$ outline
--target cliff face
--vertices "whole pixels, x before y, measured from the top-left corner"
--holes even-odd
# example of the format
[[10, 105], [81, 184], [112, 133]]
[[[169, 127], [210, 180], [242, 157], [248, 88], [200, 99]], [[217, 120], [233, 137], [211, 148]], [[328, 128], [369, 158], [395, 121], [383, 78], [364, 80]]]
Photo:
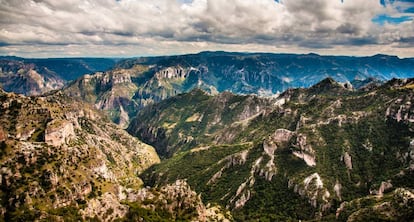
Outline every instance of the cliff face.
[[19, 93], [27, 95], [37, 95], [61, 88], [65, 85], [65, 81], [54, 72], [44, 67], [39, 67], [32, 63], [25, 63], [20, 61], [8, 60], [0, 60], [0, 87], [7, 91]]
[[75, 134], [73, 125], [72, 123], [68, 121], [63, 121], [55, 120], [50, 122], [49, 122], [46, 127], [45, 134], [45, 143], [52, 146], [59, 146], [69, 142], [70, 140], [74, 138]]
[[[148, 105], [156, 103], [176, 95], [189, 92], [195, 88], [201, 89], [212, 95], [227, 91], [237, 94], [253, 94], [261, 96], [272, 96], [291, 87], [309, 87], [330, 76], [334, 78], [327, 80], [327, 84], [322, 83], [323, 87], [332, 83], [330, 93], [334, 93], [331, 89], [336, 88], [338, 94], [344, 88], [351, 90], [362, 87], [369, 88], [374, 87], [382, 81], [388, 80], [396, 76], [404, 78], [411, 75], [410, 70], [413, 65], [411, 60], [385, 56], [381, 57], [365, 57], [361, 58], [349, 57], [320, 56], [314, 54], [304, 55], [245, 53], [206, 52], [192, 55], [139, 58], [120, 61], [113, 70], [81, 78], [64, 90], [70, 95], [77, 95], [89, 102], [96, 104], [99, 109], [106, 110], [114, 121], [124, 127], [129, 123], [130, 119], [136, 115], [137, 111]], [[315, 86], [314, 93], [325, 89]], [[333, 83], [334, 79], [343, 82], [347, 84]], [[352, 87], [350, 82], [354, 82], [356, 87]], [[121, 81], [111, 81], [117, 78]], [[109, 80], [113, 84], [106, 84]]]
[[265, 113], [271, 110], [267, 107], [271, 104], [271, 101], [254, 96], [235, 96], [227, 92], [212, 96], [201, 90], [194, 90], [189, 93], [180, 95], [164, 101], [158, 104], [149, 107], [138, 114], [137, 119], [133, 121], [127, 129], [131, 134], [136, 135], [156, 147], [159, 154], [164, 157], [169, 157], [178, 151], [184, 151], [206, 142], [214, 141], [214, 143], [228, 143], [234, 140], [239, 131], [248, 125], [252, 119]]
[[122, 127], [126, 127], [129, 122], [129, 118], [136, 113], [136, 111], [139, 107], [138, 103], [132, 99], [138, 87], [131, 81], [142, 73], [142, 67], [137, 67], [134, 69], [125, 70], [121, 69], [110, 71], [103, 73], [96, 73], [93, 75], [87, 75], [75, 81], [66, 87], [63, 92], [69, 96], [79, 98], [87, 102], [95, 105], [95, 107], [101, 110], [105, 110], [113, 121]]
[[30, 97], [8, 93], [0, 91], [0, 125], [1, 167], [0, 171], [1, 185], [1, 216], [7, 220], [31, 220], [42, 218], [54, 219], [79, 219], [96, 216], [104, 220], [111, 220], [117, 217], [124, 216], [128, 211], [129, 207], [120, 203], [128, 190], [138, 190], [142, 184], [138, 174], [152, 165], [160, 161], [153, 147], [143, 143], [125, 132], [112, 123], [103, 115], [87, 104], [75, 101], [59, 92], [48, 96]]
[[[144, 108], [130, 124], [128, 131], [154, 146], [159, 154], [167, 158], [160, 164], [144, 172], [143, 179], [148, 184], [164, 184], [173, 182], [177, 178], [186, 180], [202, 197], [204, 202], [217, 203], [231, 210], [236, 220], [247, 220], [258, 217], [277, 220], [303, 220], [319, 218], [342, 220], [353, 213], [355, 218], [365, 218], [372, 208], [378, 216], [390, 209], [390, 217], [406, 218], [412, 211], [412, 207], [404, 208], [404, 213], [396, 213], [401, 201], [392, 202], [379, 200], [361, 211], [352, 207], [359, 198], [375, 199], [371, 195], [383, 196], [399, 188], [405, 188], [412, 192], [413, 161], [412, 154], [414, 139], [412, 120], [414, 94], [412, 90], [412, 79], [390, 81], [383, 85], [357, 91], [338, 83], [331, 79], [326, 79], [313, 87], [306, 89], [291, 89], [274, 98], [259, 98], [255, 96], [239, 96], [227, 93], [212, 96], [198, 90], [167, 99], [155, 105]], [[380, 207], [382, 202], [387, 202], [391, 207]]]

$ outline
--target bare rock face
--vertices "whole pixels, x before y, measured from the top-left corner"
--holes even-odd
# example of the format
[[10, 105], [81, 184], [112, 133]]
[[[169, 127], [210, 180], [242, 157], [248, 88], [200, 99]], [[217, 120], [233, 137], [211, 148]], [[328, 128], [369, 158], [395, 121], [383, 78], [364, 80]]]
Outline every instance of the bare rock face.
[[413, 93], [412, 92], [406, 95], [406, 96], [395, 99], [388, 107], [385, 114], [386, 117], [390, 117], [394, 119], [398, 122], [402, 121], [412, 123], [414, 122], [414, 107], [412, 102], [414, 97]]
[[277, 142], [288, 142], [292, 137], [295, 133], [286, 129], [277, 129], [274, 134], [273, 136], [273, 140]]
[[303, 152], [293, 151], [292, 154], [299, 158], [303, 160], [307, 165], [312, 167], [316, 165], [315, 158], [315, 157]]
[[380, 195], [383, 195], [384, 191], [386, 191], [392, 188], [394, 186], [389, 182], [391, 181], [384, 181], [380, 183], [382, 184], [381, 185], [378, 191], [379, 196]]
[[336, 194], [336, 196], [340, 199], [338, 200], [342, 200], [341, 189], [342, 191], [342, 185], [338, 182], [340, 181], [336, 181], [334, 188], [334, 190]]
[[75, 137], [75, 134], [73, 124], [68, 121], [54, 120], [50, 122], [47, 125], [45, 133], [45, 142], [50, 145], [53, 146], [57, 147], [69, 142], [70, 140], [71, 139]]
[[263, 149], [266, 154], [270, 157], [269, 161], [266, 163], [265, 167], [261, 170], [260, 174], [264, 176], [269, 181], [271, 181], [273, 176], [277, 173], [277, 169], [275, 164], [274, 162], [275, 156], [275, 152], [277, 148], [277, 145], [275, 144], [269, 143], [265, 141], [263, 144]]
[[[268, 162], [266, 163], [265, 167], [260, 170], [260, 175], [263, 175], [269, 181], [271, 181], [273, 176], [277, 173], [277, 169], [275, 164], [274, 162], [275, 156], [275, 152], [277, 148], [285, 143], [289, 142], [295, 133], [286, 129], [277, 129], [274, 134], [270, 136], [267, 140], [263, 142], [263, 149], [265, 154], [270, 158]], [[250, 199], [247, 197], [250, 197], [250, 193], [244, 198], [245, 199]]]
[[0, 142], [5, 141], [7, 137], [7, 136], [1, 126], [0, 127]]
[[347, 168], [347, 169], [352, 170], [352, 159], [348, 152], [345, 152], [343, 156], [343, 160]]
[[120, 203], [118, 197], [112, 193], [104, 193], [101, 197], [94, 199], [90, 200], [86, 208], [80, 211], [82, 215], [86, 218], [92, 218], [96, 217], [101, 221], [112, 221], [118, 218], [123, 218], [128, 211], [128, 207]]
[[382, 181], [378, 189], [379, 190], [370, 190], [370, 193], [375, 195], [382, 196], [385, 194], [383, 193], [391, 189], [392, 187], [393, 189], [393, 184], [392, 186], [391, 181]]
[[299, 134], [298, 136], [297, 134], [296, 146], [301, 150], [295, 151], [293, 151], [292, 154], [300, 158], [305, 161], [306, 164], [311, 167], [316, 166], [315, 153], [315, 152], [310, 144], [307, 143], [307, 138], [305, 135], [301, 134]]
[[169, 67], [161, 70], [155, 74], [157, 78], [161, 79], [162, 78], [172, 79], [183, 78], [183, 79], [187, 78], [191, 69], [185, 68], [180, 67], [182, 66], [177, 66], [175, 67]]
[[107, 112], [112, 120], [122, 127], [126, 127], [129, 122], [131, 115], [135, 113], [139, 106], [133, 99], [134, 94], [138, 89], [136, 85], [132, 82], [132, 78], [141, 73], [138, 67], [127, 70], [123, 69], [115, 69], [104, 73], [100, 72], [90, 75], [86, 75], [70, 84], [63, 90], [64, 93], [72, 97], [77, 97], [89, 103], [94, 104], [96, 108]]
[[330, 201], [331, 195], [329, 191], [324, 184], [321, 177], [318, 173], [313, 173], [301, 181], [289, 180], [289, 187], [293, 187], [294, 191], [303, 197], [307, 197], [310, 204], [314, 207], [319, 209], [319, 214], [321, 214], [325, 211], [329, 209], [331, 205]]
[[194, 211], [192, 217], [188, 220], [195, 221], [218, 221], [230, 221], [232, 217], [218, 206], [205, 206], [202, 201], [200, 195], [193, 191], [186, 181], [182, 180], [176, 180], [174, 183], [165, 185], [158, 188], [143, 188], [137, 191], [128, 194], [128, 201], [135, 201], [140, 204], [143, 208], [157, 211], [162, 210], [168, 212], [171, 216], [173, 221], [185, 211]]

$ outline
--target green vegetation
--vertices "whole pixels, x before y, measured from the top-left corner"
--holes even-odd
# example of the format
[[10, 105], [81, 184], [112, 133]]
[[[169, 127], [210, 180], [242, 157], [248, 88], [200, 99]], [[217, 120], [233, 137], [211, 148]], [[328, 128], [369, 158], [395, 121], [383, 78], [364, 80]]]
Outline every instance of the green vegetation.
[[[149, 169], [141, 176], [152, 185], [171, 183], [178, 179], [186, 179], [190, 186], [196, 188], [197, 193], [201, 193], [204, 201], [225, 203], [225, 201], [221, 200], [223, 192], [229, 191], [230, 190], [234, 192], [242, 181], [245, 180], [249, 172], [249, 167], [245, 165], [230, 168], [224, 172], [223, 177], [226, 180], [220, 180], [210, 186], [206, 186], [211, 177], [212, 178], [215, 173], [228, 164], [231, 163], [231, 156], [233, 156], [244, 150], [248, 150], [251, 148], [251, 144], [242, 144], [238, 145], [231, 145], [211, 146], [200, 148], [199, 152], [195, 150], [183, 152], [174, 156], [166, 161]], [[257, 154], [252, 157], [249, 153], [248, 161], [251, 161]], [[158, 177], [158, 174], [162, 174], [162, 178]], [[153, 175], [152, 172], [158, 173]]]
[[[129, 206], [129, 210], [127, 214], [122, 218], [116, 219], [115, 222], [139, 221], [157, 222], [180, 221], [190, 221], [197, 215], [196, 209], [192, 208], [174, 209], [174, 213], [169, 212], [156, 203], [151, 203], [147, 202], [144, 204], [155, 204], [156, 210], [152, 210], [140, 203], [136, 202], [125, 202], [125, 204]], [[168, 201], [174, 201], [173, 199]]]
[[[288, 90], [280, 96], [288, 99], [285, 105], [279, 106], [272, 105], [273, 101], [259, 99], [253, 96], [238, 96], [226, 93], [211, 97], [198, 90], [169, 99], [145, 109], [139, 113], [128, 129], [133, 134], [156, 147], [158, 152], [166, 158], [162, 163], [149, 169], [143, 174], [144, 182], [152, 185], [169, 183], [178, 178], [185, 179], [202, 197], [205, 203], [216, 203], [230, 208], [236, 220], [247, 221], [281, 221], [314, 219], [316, 215], [323, 215], [324, 220], [335, 221], [335, 212], [342, 202], [355, 200], [366, 197], [380, 188], [382, 182], [389, 181], [394, 186], [384, 192], [389, 192], [399, 187], [413, 187], [412, 174], [409, 168], [410, 141], [414, 138], [413, 125], [408, 121], [397, 121], [397, 112], [401, 112], [400, 116], [409, 116], [411, 112], [409, 108], [398, 111], [402, 105], [413, 101], [413, 91], [380, 87], [367, 91], [351, 91], [332, 81], [325, 81], [309, 89]], [[263, 151], [263, 141], [271, 139], [276, 129], [288, 129], [296, 134], [286, 143], [278, 144], [274, 156], [274, 161], [276, 172], [271, 181], [265, 180], [266, 164], [271, 158]], [[250, 198], [241, 209], [234, 209], [234, 201], [241, 197], [236, 195], [237, 190], [250, 193]], [[303, 180], [316, 172], [321, 177], [322, 189], [312, 184], [306, 187]], [[304, 160], [292, 154], [294, 152], [303, 152], [315, 158], [316, 166], [308, 166]], [[228, 165], [230, 159], [243, 150], [247, 151], [247, 159], [242, 163], [233, 163]], [[247, 122], [241, 117], [249, 108], [259, 106], [259, 113], [251, 112]], [[309, 204], [315, 192], [319, 192], [313, 207]], [[298, 135], [305, 137], [302, 145], [298, 144]], [[367, 200], [361, 207], [376, 204]], [[382, 216], [376, 216], [363, 218], [381, 220]], [[260, 157], [262, 162], [254, 169], [254, 164]], [[251, 184], [247, 188], [239, 189], [243, 183]], [[243, 143], [251, 145], [237, 149], [236, 147]], [[329, 196], [324, 201], [323, 192], [328, 192]], [[360, 215], [368, 215], [369, 208]], [[254, 182], [249, 182], [252, 171]], [[328, 208], [322, 207], [329, 202]]]
[[[199, 145], [208, 144], [216, 138], [223, 141], [231, 141], [232, 133], [229, 129], [239, 132], [241, 123], [237, 124], [244, 115], [248, 116], [256, 114], [257, 107], [264, 107], [269, 105], [269, 101], [257, 97], [247, 96], [236, 96], [226, 92], [215, 97], [211, 97], [201, 90], [197, 89], [187, 94], [182, 94], [164, 101], [158, 104], [148, 107], [138, 114], [136, 118], [127, 129], [130, 133], [139, 137], [145, 142], [154, 146], [161, 157], [170, 157], [175, 153], [179, 151], [186, 151]], [[146, 126], [156, 126], [156, 133], [152, 134]], [[223, 135], [221, 131], [225, 131], [228, 133]]]
[[128, 212], [126, 216], [125, 217], [121, 219], [115, 220], [117, 222], [137, 221], [160, 222], [167, 222], [172, 220], [173, 218], [171, 214], [166, 211], [162, 210], [158, 210], [156, 211], [144, 208], [140, 204], [136, 203], [128, 203], [129, 208], [130, 207]]
[[271, 182], [259, 177], [256, 182], [254, 188], [253, 196], [242, 209], [233, 210], [234, 217], [236, 221], [281, 221], [302, 220], [306, 220], [314, 216], [315, 210], [307, 201], [307, 200], [296, 193], [290, 188], [288, 188], [288, 180], [282, 176], [274, 176]]
[[[85, 104], [73, 102], [66, 96], [59, 93], [42, 98], [32, 98], [0, 95], [0, 101], [9, 106], [0, 107], [0, 123], [6, 139], [0, 142], [0, 157], [2, 165], [1, 203], [5, 221], [31, 221], [43, 217], [47, 220], [63, 219], [69, 221], [78, 221], [85, 217], [79, 210], [87, 208], [92, 199], [98, 200], [108, 193], [117, 193], [120, 184], [133, 193], [143, 186], [137, 175], [143, 179], [153, 197], [124, 203], [129, 207], [126, 217], [117, 221], [143, 220], [148, 221], [186, 221], [197, 218], [201, 202], [229, 210], [236, 221], [286, 221], [309, 220], [344, 221], [348, 219], [370, 221], [408, 221], [413, 214], [412, 191], [414, 185], [411, 154], [413, 148], [410, 143], [414, 138], [411, 106], [414, 96], [413, 91], [403, 85], [373, 88], [369, 91], [351, 91], [328, 79], [309, 89], [288, 90], [276, 99], [262, 98], [250, 95], [238, 96], [227, 92], [212, 96], [200, 90], [176, 96], [143, 109], [129, 127], [128, 131], [155, 146], [164, 159], [160, 164], [147, 167], [159, 161], [153, 150], [114, 126], [105, 118]], [[52, 120], [58, 128], [62, 121], [70, 121], [75, 128], [75, 135], [63, 144], [55, 147], [44, 142], [47, 130]], [[178, 80], [164, 84], [170, 91], [180, 84]], [[108, 217], [115, 212], [116, 208], [107, 208], [102, 216]], [[174, 183], [178, 180], [185, 181], [188, 187], [182, 187]], [[87, 215], [87, 220], [96, 221], [99, 216]], [[144, 78], [145, 74], [136, 74], [134, 81]], [[162, 87], [160, 93], [173, 93]], [[121, 92], [132, 96], [129, 89]], [[279, 103], [281, 98], [285, 98], [285, 103]], [[114, 116], [120, 111], [114, 108]]]
[[406, 192], [411, 192], [412, 196], [412, 189], [411, 191], [404, 189], [399, 188], [392, 192], [388, 193], [381, 197], [365, 197], [346, 202], [339, 212], [339, 217], [338, 215], [337, 221], [407, 221], [412, 221], [414, 213], [414, 198], [406, 196]]

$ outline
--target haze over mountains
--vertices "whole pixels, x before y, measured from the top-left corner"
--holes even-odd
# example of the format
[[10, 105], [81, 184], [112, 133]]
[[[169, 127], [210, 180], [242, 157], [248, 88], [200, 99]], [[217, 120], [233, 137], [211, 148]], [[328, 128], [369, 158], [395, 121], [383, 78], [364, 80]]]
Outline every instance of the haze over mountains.
[[[114, 65], [112, 60], [88, 59], [90, 60], [71, 59], [60, 61], [63, 67], [75, 66], [74, 76], [70, 77], [68, 73], [61, 72], [53, 61], [43, 73], [39, 71], [44, 80], [38, 80], [26, 73], [33, 75], [33, 71], [28, 71], [37, 68], [14, 68], [16, 75], [12, 71], [8, 73], [12, 76], [3, 78], [2, 85], [6, 90], [14, 88], [17, 93], [32, 94], [18, 88], [28, 84], [38, 88], [34, 93], [43, 92], [61, 87], [64, 81], [73, 79], [83, 71], [87, 71], [88, 75], [79, 78], [67, 85], [64, 90], [68, 95], [77, 97], [94, 104], [100, 109], [105, 110], [110, 114], [112, 120], [125, 127], [140, 108], [184, 92], [188, 92], [197, 87], [214, 94], [219, 92], [228, 91], [238, 94], [252, 94], [270, 96], [292, 87], [308, 87], [327, 77], [331, 77], [340, 82], [354, 82], [356, 87], [362, 87], [366, 81], [383, 81], [395, 78], [406, 78], [411, 76], [414, 61], [412, 58], [400, 59], [394, 56], [380, 55], [369, 57], [321, 56], [314, 54], [284, 54], [250, 53], [208, 52], [196, 54], [174, 56], [146, 57], [122, 60]], [[92, 69], [104, 69], [111, 66], [115, 67], [102, 73], [93, 74]], [[4, 77], [9, 66], [6, 61], [3, 73]], [[47, 65], [45, 60], [41, 60], [40, 65]], [[17, 82], [19, 86], [8, 86]], [[57, 73], [50, 77], [50, 71]], [[3, 82], [12, 79], [11, 83]]]
[[62, 88], [64, 84], [80, 77], [85, 74], [100, 71], [104, 71], [112, 68], [117, 60], [115, 59], [93, 58], [62, 58], [40, 59], [30, 59], [8, 56], [0, 56], [0, 86], [6, 91], [19, 93], [27, 95], [35, 95]]
[[414, 59], [383, 55], [364, 57], [336, 56], [321, 56], [313, 54], [232, 53], [219, 51], [185, 55], [133, 58], [116, 61], [109, 59], [26, 59], [5, 57], [1, 58], [0, 86], [10, 92], [0, 91], [1, 219], [8, 221], [48, 220], [149, 221], [253, 221], [322, 220], [326, 221], [409, 220], [414, 214], [413, 174], [414, 170], [414, 79]]

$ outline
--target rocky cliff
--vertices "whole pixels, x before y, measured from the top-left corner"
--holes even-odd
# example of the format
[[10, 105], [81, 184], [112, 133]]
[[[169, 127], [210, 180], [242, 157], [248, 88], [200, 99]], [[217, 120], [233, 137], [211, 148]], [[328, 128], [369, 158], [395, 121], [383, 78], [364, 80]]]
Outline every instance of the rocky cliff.
[[184, 151], [207, 142], [220, 143], [227, 143], [234, 141], [235, 137], [241, 130], [249, 125], [250, 121], [257, 117], [265, 114], [270, 111], [270, 107], [271, 101], [255, 96], [236, 96], [228, 92], [221, 93], [215, 96], [211, 96], [203, 90], [196, 89], [187, 94], [182, 94], [166, 100], [158, 104], [152, 105], [141, 111], [128, 127], [128, 132], [141, 138], [157, 147], [157, 152], [163, 157], [169, 157], [178, 151]]
[[[355, 83], [355, 88], [376, 86], [380, 82], [396, 77], [405, 78], [412, 74], [413, 60], [381, 55], [370, 57], [347, 57], [321, 56], [314, 54], [301, 55], [289, 54], [243, 53], [211, 52], [203, 52], [198, 54], [182, 55], [176, 56], [146, 57], [122, 60], [115, 66], [114, 70], [103, 73], [98, 73], [92, 77], [95, 81], [85, 82], [92, 76], [85, 76], [69, 86], [66, 91], [70, 91], [70, 95], [78, 95], [95, 104], [100, 108], [108, 111], [115, 122], [125, 126], [138, 110], [148, 105], [156, 103], [173, 96], [190, 91], [195, 88], [199, 88], [213, 95], [226, 91], [238, 94], [255, 94], [261, 96], [273, 96], [292, 87], [309, 87], [328, 77], [332, 77], [334, 80], [345, 83], [344, 86], [351, 90], [352, 86], [350, 82]], [[115, 72], [132, 81], [129, 85], [114, 84], [101, 87], [100, 83], [113, 76]], [[116, 95], [120, 90], [123, 95]]]
[[131, 116], [134, 115], [141, 105], [136, 101], [133, 98], [138, 88], [133, 82], [134, 78], [138, 78], [149, 68], [140, 66], [135, 67], [127, 70], [123, 69], [118, 69], [102, 73], [102, 72], [91, 75], [86, 75], [68, 85], [63, 92], [69, 96], [79, 98], [89, 103], [94, 104], [96, 108], [107, 111], [112, 121], [118, 124], [122, 127], [126, 127], [129, 122]]
[[[129, 207], [120, 203], [128, 189], [137, 190], [142, 186], [141, 179], [136, 176], [150, 166], [159, 162], [159, 158], [152, 147], [132, 137], [112, 123], [103, 115], [87, 104], [72, 99], [59, 92], [46, 96], [28, 97], [0, 91], [0, 123], [1, 167], [0, 171], [1, 185], [1, 217], [6, 220], [32, 220], [36, 219], [57, 220], [76, 220], [97, 217], [103, 220], [110, 220], [127, 215]], [[97, 204], [106, 201], [111, 203], [105, 206]]]
[[21, 61], [10, 60], [4, 59], [0, 59], [0, 87], [7, 91], [19, 93], [27, 95], [37, 95], [54, 90], [59, 89], [63, 87], [66, 82], [54, 72], [44, 67], [39, 67], [32, 63], [25, 63]]

